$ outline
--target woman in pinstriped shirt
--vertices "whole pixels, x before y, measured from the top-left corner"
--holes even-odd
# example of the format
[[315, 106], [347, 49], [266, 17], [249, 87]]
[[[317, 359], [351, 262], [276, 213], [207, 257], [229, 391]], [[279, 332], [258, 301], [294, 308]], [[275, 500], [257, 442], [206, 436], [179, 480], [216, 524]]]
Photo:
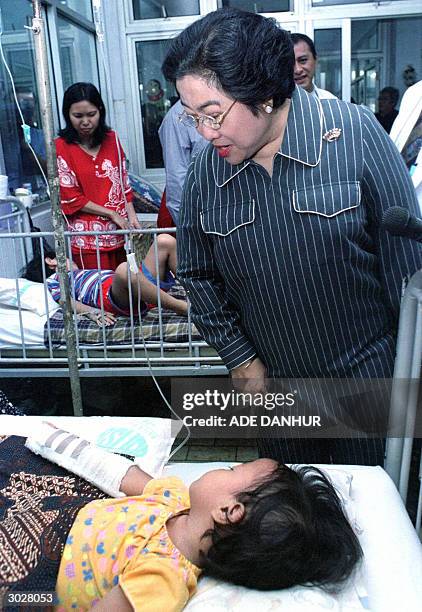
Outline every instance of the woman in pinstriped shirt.
[[[184, 110], [180, 121], [194, 126], [211, 144], [199, 154], [187, 173], [178, 231], [178, 276], [190, 295], [194, 321], [208, 343], [216, 348], [234, 378], [245, 380], [247, 392], [263, 390], [265, 378], [388, 378], [392, 376], [402, 280], [422, 266], [421, 249], [415, 242], [390, 237], [380, 226], [384, 209], [398, 204], [417, 214], [415, 194], [403, 164], [392, 143], [367, 109], [336, 100], [317, 100], [293, 83], [294, 54], [290, 38], [274, 21], [255, 14], [229, 9], [213, 12], [190, 26], [172, 42], [162, 68], [166, 78], [176, 83]], [[382, 462], [383, 450], [381, 440], [351, 443], [340, 441], [338, 454], [332, 444], [314, 445], [317, 454], [306, 455], [301, 442], [261, 444], [261, 451], [286, 461], [283, 445], [290, 461]]]

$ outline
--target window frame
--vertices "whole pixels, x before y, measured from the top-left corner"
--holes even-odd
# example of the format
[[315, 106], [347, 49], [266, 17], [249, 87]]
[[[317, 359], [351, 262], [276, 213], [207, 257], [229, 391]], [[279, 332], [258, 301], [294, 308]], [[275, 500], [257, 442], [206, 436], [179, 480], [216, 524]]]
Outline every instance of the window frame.
[[[105, 91], [106, 80], [104, 74], [98, 55], [98, 48], [95, 25], [93, 19], [89, 20], [85, 16], [70, 8], [60, 3], [59, 0], [42, 0], [41, 7], [41, 15], [44, 21], [47, 47], [48, 67], [51, 90], [51, 98], [54, 129], [56, 133], [64, 124], [61, 114], [61, 102], [64, 94], [62, 69], [61, 68], [58, 32], [58, 19], [62, 18], [85, 31], [93, 37], [95, 53], [95, 68], [98, 74], [98, 81], [102, 92]], [[0, 166], [2, 173], [6, 172], [2, 142], [0, 138]], [[32, 14], [31, 0], [26, 0], [28, 5], [28, 12]], [[20, 35], [23, 33], [19, 30], [16, 35]], [[16, 43], [19, 44], [19, 38]]]

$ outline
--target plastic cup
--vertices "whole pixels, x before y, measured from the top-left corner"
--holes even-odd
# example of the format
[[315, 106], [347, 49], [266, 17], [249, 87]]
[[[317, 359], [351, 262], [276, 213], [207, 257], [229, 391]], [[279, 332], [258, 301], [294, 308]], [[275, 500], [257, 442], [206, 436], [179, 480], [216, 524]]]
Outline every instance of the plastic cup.
[[19, 188], [15, 190], [15, 195], [22, 203], [27, 209], [32, 207], [33, 202], [33, 198], [32, 193], [27, 190], [29, 189], [23, 188]]

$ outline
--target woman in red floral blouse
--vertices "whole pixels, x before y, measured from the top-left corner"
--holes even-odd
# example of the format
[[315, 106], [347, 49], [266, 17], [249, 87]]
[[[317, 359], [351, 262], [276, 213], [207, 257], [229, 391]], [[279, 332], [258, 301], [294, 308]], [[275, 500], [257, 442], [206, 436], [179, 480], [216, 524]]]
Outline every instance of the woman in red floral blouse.
[[[116, 135], [105, 123], [105, 107], [99, 92], [92, 83], [75, 83], [67, 89], [64, 95], [62, 112], [67, 126], [60, 131], [60, 136], [56, 141], [57, 160], [60, 183], [61, 207], [69, 226], [74, 235], [71, 239], [72, 260], [81, 268], [97, 268], [96, 238], [100, 253], [100, 265], [102, 269], [114, 269], [126, 259], [123, 236], [107, 233], [117, 229], [125, 229], [130, 226], [140, 228], [132, 203], [133, 196], [126, 169], [124, 152]], [[105, 231], [99, 236], [86, 236], [78, 234], [85, 231]]]

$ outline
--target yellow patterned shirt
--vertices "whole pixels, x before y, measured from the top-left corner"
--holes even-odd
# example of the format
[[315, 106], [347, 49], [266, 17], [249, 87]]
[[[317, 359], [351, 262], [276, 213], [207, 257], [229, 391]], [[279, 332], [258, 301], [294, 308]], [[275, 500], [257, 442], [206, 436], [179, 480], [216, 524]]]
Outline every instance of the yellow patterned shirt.
[[190, 506], [188, 489], [176, 476], [163, 479], [154, 479], [148, 482], [141, 496], [98, 500], [91, 502], [80, 510], [68, 536], [60, 566], [57, 584], [58, 604], [55, 611], [65, 612], [89, 610], [118, 583], [135, 611], [154, 612], [158, 610], [175, 611], [182, 610], [195, 590], [200, 569], [187, 560], [172, 543], [167, 532], [166, 523], [170, 516]]

